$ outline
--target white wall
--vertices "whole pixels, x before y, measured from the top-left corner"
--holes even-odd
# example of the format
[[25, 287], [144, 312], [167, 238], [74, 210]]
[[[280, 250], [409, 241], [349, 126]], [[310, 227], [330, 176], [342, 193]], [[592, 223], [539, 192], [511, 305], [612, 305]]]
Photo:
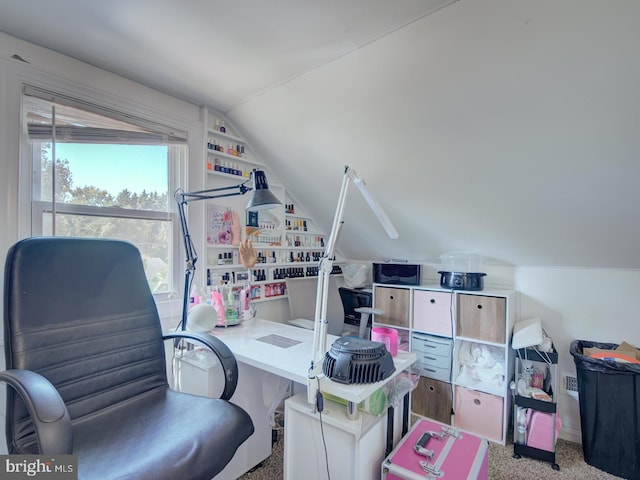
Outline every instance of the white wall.
[[323, 66], [255, 96], [233, 109], [229, 115], [280, 177], [289, 179], [291, 193], [299, 199], [308, 198], [307, 209], [321, 227], [330, 225], [345, 162], [362, 176], [401, 234], [397, 240], [387, 239], [359, 194], [350, 195], [338, 250], [347, 258], [405, 258], [434, 263], [442, 253], [454, 250], [476, 251], [505, 265], [549, 265], [640, 268], [640, 225], [635, 220], [640, 197], [637, 180], [640, 176], [640, 138], [637, 127], [640, 108], [640, 57], [636, 51], [640, 41], [640, 2], [636, 0], [462, 0]]

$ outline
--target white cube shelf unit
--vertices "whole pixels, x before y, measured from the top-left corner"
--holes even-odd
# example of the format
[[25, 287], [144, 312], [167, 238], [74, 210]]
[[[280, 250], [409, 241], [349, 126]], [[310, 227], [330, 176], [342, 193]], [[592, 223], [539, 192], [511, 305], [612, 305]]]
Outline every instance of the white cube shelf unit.
[[510, 347], [510, 339], [515, 318], [517, 291], [487, 290], [478, 291], [449, 290], [436, 286], [417, 286], [374, 284], [373, 302], [375, 307], [384, 310], [384, 314], [374, 316], [374, 325], [394, 328], [399, 331], [399, 348], [415, 352], [418, 358], [412, 370], [420, 375], [418, 386], [411, 394], [411, 410], [413, 415], [431, 418], [460, 428], [501, 444], [505, 444], [510, 420], [511, 394], [509, 383], [513, 375], [513, 357]]

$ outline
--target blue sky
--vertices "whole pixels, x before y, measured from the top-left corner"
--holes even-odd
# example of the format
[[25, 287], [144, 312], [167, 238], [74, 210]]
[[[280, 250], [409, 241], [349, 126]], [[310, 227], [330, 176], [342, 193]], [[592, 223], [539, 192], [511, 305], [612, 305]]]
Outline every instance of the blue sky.
[[167, 156], [167, 147], [154, 145], [84, 144], [56, 143], [56, 158], [61, 159], [68, 159], [74, 187], [83, 187], [89, 185], [103, 189], [115, 196], [125, 188], [134, 193], [139, 193], [144, 190], [149, 191], [166, 192], [168, 187]]

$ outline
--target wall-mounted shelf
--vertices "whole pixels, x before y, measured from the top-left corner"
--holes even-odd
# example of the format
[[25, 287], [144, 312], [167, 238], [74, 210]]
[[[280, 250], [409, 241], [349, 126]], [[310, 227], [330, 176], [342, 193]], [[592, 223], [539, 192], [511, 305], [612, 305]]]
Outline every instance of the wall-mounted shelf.
[[[206, 285], [210, 288], [222, 282], [235, 287], [245, 286], [250, 279], [255, 301], [287, 298], [282, 286], [287, 277], [317, 276], [319, 259], [324, 255], [326, 237], [317, 228], [311, 218], [302, 211], [297, 203], [289, 198], [285, 189], [269, 178], [269, 186], [285, 205], [280, 211], [275, 210], [246, 214], [237, 208], [238, 202], [224, 197], [214, 200], [216, 205], [236, 211], [242, 220], [242, 238], [250, 238], [260, 259], [251, 271], [251, 279], [246, 268], [239, 262], [237, 245], [209, 244], [207, 238], [220, 238], [215, 235], [218, 231], [214, 228], [210, 229], [208, 211], [205, 207], [205, 225], [204, 232]], [[221, 115], [203, 107], [204, 140], [203, 151], [205, 177], [203, 189], [210, 189], [228, 185], [230, 181], [239, 182], [250, 180], [252, 171], [257, 168], [268, 171], [268, 167], [254, 155], [248, 144]], [[227, 231], [219, 230], [225, 236]]]
[[257, 166], [261, 165], [261, 163], [246, 157], [231, 154], [226, 152], [218, 151], [207, 148], [207, 153], [214, 156], [219, 156], [222, 158], [239, 161], [245, 163], [253, 164]]
[[[282, 267], [295, 267], [316, 266], [318, 262], [278, 262], [274, 263], [266, 263], [262, 264], [258, 263], [252, 269], [270, 268], [275, 267], [275, 268]], [[224, 265], [213, 265], [206, 267], [212, 270], [236, 270], [240, 269], [247, 270], [240, 264], [228, 264]]]
[[[255, 242], [253, 243], [255, 250], [302, 250], [306, 251], [316, 250], [320, 250], [323, 248], [317, 247], [302, 247], [288, 246], [276, 245], [262, 244]], [[218, 245], [208, 244], [206, 248], [213, 249], [225, 249], [230, 250], [234, 249], [237, 250], [239, 246], [227, 245]]]

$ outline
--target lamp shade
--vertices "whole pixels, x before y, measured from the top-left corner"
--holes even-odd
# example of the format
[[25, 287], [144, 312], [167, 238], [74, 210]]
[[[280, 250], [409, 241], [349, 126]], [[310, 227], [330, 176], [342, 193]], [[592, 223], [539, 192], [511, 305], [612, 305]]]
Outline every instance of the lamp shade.
[[277, 198], [269, 189], [265, 173], [261, 170], [256, 170], [252, 172], [253, 180], [253, 188], [251, 197], [246, 207], [246, 210], [254, 211], [259, 210], [270, 209], [282, 205], [282, 204]]

